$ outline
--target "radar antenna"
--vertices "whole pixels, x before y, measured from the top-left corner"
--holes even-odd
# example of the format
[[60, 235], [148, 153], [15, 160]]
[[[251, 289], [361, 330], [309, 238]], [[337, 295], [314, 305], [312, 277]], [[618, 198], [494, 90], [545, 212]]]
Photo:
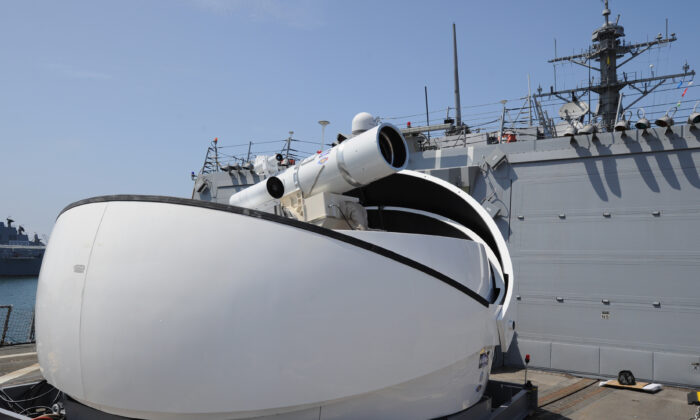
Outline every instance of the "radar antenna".
[[[683, 73], [664, 75], [655, 75], [645, 78], [630, 79], [623, 72], [623, 79], [619, 81], [617, 71], [622, 66], [654, 46], [668, 44], [677, 40], [675, 33], [665, 37], [659, 33], [653, 41], [633, 44], [623, 43], [620, 39], [624, 37], [624, 27], [619, 24], [619, 16], [613, 24], [609, 20], [610, 10], [608, 6], [608, 0], [605, 0], [605, 8], [602, 13], [604, 17], [604, 24], [592, 33], [592, 44], [585, 53], [555, 58], [547, 62], [552, 63], [565, 61], [585, 67], [592, 71], [600, 73], [599, 83], [573, 89], [555, 91], [554, 87], [550, 86], [550, 92], [539, 93], [534, 97], [555, 96], [569, 103], [566, 96], [581, 97], [587, 93], [593, 92], [599, 95], [599, 105], [597, 114], [600, 118], [603, 127], [612, 132], [617, 116], [622, 115], [634, 105], [669, 79], [682, 78], [695, 75], [695, 71], [690, 69], [687, 64], [683, 66]], [[620, 91], [627, 86], [639, 92], [640, 96], [626, 106], [620, 102]], [[598, 68], [591, 61], [598, 61]]]

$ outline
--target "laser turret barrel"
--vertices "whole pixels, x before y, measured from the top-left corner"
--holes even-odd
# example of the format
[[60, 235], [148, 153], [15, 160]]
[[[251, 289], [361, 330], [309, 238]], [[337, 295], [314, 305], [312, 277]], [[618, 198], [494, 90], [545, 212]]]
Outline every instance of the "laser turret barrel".
[[[289, 168], [273, 177], [254, 185], [231, 196], [229, 204], [246, 208], [265, 210], [278, 199], [287, 194], [298, 191], [305, 197], [324, 192], [341, 194], [390, 175], [405, 168], [408, 162], [409, 154], [407, 144], [400, 130], [391, 124], [381, 124], [349, 139], [330, 149], [307, 158], [297, 165]], [[280, 182], [283, 187], [280, 193]]]

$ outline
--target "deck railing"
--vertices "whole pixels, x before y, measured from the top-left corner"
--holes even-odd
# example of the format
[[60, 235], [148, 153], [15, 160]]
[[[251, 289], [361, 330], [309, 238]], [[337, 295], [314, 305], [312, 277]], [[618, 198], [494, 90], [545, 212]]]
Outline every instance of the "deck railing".
[[35, 342], [35, 335], [34, 310], [30, 310], [14, 308], [13, 305], [0, 305], [0, 347], [10, 345], [31, 343]]

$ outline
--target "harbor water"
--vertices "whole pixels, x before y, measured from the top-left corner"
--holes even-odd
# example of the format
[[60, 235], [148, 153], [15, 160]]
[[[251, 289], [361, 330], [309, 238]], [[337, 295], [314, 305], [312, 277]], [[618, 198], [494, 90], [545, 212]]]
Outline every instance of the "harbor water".
[[0, 277], [0, 305], [13, 305], [15, 309], [33, 310], [35, 302], [38, 281], [38, 277]]

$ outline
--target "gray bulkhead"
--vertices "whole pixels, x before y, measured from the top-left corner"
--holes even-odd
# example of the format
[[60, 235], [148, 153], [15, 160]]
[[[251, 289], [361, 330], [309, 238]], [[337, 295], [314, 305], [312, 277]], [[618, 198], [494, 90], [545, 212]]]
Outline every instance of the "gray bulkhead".
[[[532, 141], [435, 150], [412, 155], [411, 169], [417, 167], [465, 188], [490, 211], [508, 242], [517, 281], [518, 324], [517, 343], [505, 357], [505, 364], [520, 365], [525, 354], [531, 354], [533, 367], [602, 376], [616, 376], [621, 369], [631, 370], [640, 379], [695, 386], [700, 386], [700, 262], [700, 130], [686, 125], [665, 129], [628, 130], [624, 138], [619, 132]], [[493, 167], [487, 162], [500, 159], [500, 165]]]

